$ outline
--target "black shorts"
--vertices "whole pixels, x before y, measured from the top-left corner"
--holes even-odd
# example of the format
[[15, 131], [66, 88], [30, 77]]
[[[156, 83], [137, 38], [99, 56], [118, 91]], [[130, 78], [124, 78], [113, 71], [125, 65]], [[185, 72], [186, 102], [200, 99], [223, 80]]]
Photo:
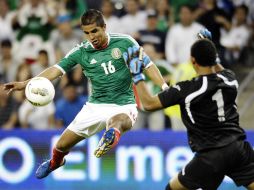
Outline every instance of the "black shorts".
[[254, 152], [251, 146], [248, 142], [244, 141], [236, 141], [224, 147], [214, 149], [200, 153], [196, 153], [194, 157], [182, 170], [179, 174], [178, 178], [182, 185], [191, 190], [197, 189], [208, 190], [216, 190], [221, 183], [225, 175], [226, 175], [233, 179], [237, 186], [247, 186], [254, 181]]

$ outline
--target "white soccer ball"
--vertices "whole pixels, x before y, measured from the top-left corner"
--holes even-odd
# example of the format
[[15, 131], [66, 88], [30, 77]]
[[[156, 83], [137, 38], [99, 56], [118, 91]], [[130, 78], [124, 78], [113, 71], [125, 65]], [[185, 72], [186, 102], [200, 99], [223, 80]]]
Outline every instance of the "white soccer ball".
[[42, 77], [35, 77], [31, 79], [26, 86], [25, 90], [25, 94], [27, 99], [32, 105], [37, 106], [44, 106], [50, 103], [53, 99], [55, 95], [55, 89], [51, 81], [46, 78]]

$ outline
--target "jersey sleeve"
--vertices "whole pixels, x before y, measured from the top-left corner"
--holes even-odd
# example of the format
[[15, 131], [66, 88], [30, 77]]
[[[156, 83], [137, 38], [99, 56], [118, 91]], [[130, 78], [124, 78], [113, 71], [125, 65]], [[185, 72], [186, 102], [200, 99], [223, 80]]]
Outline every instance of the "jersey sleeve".
[[183, 81], [185, 82], [180, 82], [172, 86], [166, 90], [158, 94], [158, 96], [164, 108], [172, 106], [178, 104], [183, 104], [186, 97], [189, 93], [191, 89], [189, 88], [194, 85], [191, 85], [191, 83], [193, 82], [189, 81]]
[[76, 47], [75, 47], [68, 53], [66, 55], [58, 64], [58, 66], [59, 66], [66, 72], [68, 72], [80, 62], [81, 56], [81, 51], [79, 46], [78, 46]]

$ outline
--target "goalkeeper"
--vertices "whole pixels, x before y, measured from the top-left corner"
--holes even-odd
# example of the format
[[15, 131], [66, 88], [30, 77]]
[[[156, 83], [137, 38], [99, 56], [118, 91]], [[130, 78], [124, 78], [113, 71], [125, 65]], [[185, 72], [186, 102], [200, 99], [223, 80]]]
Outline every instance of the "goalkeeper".
[[[244, 186], [250, 190], [254, 190], [254, 152], [250, 143], [246, 141], [246, 136], [245, 132], [239, 125], [239, 115], [237, 111], [236, 100], [237, 95], [238, 83], [233, 72], [222, 67], [218, 61], [217, 51], [212, 41], [207, 39], [200, 39], [193, 44], [191, 48], [191, 62], [198, 76], [192, 80], [180, 82], [155, 96], [150, 95], [147, 89], [142, 72], [144, 63], [137, 58], [133, 58], [130, 63], [130, 69], [140, 98], [145, 109], [151, 111], [162, 109], [173, 105], [180, 104], [182, 119], [187, 129], [188, 141], [190, 147], [195, 154], [193, 158], [166, 186], [165, 190], [184, 190], [193, 189], [216, 190], [224, 179], [225, 175], [229, 176], [234, 181], [237, 186]], [[204, 36], [200, 38], [208, 38]]]

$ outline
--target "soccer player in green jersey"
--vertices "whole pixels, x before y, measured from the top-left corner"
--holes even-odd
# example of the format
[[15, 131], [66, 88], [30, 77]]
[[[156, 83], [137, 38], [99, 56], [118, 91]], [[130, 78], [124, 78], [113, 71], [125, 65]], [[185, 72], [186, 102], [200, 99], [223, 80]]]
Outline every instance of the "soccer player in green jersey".
[[[81, 27], [87, 40], [73, 48], [59, 63], [43, 71], [39, 76], [47, 78], [51, 81], [61, 76], [72, 69], [78, 64], [82, 67], [84, 74], [91, 82], [92, 86], [91, 95], [88, 102], [84, 106], [72, 122], [63, 133], [53, 149], [53, 155], [51, 159], [41, 164], [36, 172], [36, 177], [40, 179], [45, 177], [54, 170], [65, 164], [64, 156], [68, 154], [69, 150], [76, 144], [82, 140], [91, 136], [100, 131], [106, 127], [106, 130], [101, 139], [95, 152], [95, 157], [100, 157], [117, 144], [120, 138], [121, 134], [131, 129], [137, 118], [137, 110], [132, 87], [132, 80], [130, 72], [126, 63], [126, 52], [131, 56], [130, 47], [138, 46], [137, 42], [130, 36], [121, 34], [111, 34], [106, 32], [106, 26], [101, 12], [91, 9], [84, 13], [81, 18]], [[160, 73], [155, 65], [152, 61], [147, 60], [145, 66], [147, 75], [158, 85], [162, 87], [167, 87]], [[5, 84], [5, 90], [11, 91], [16, 90], [24, 90], [29, 80], [21, 82], [13, 82]]]

